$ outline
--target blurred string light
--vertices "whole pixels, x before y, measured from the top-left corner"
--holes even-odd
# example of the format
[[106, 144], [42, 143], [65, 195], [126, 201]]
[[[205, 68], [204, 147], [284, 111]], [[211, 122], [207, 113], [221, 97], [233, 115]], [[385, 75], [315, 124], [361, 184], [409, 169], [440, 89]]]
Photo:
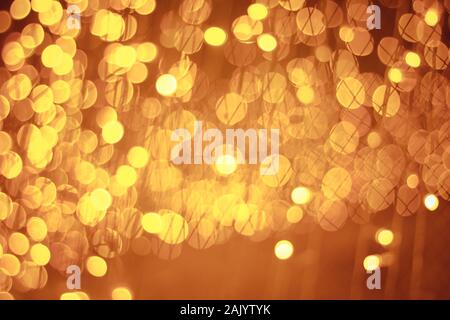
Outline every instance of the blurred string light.
[[294, 252], [294, 248], [291, 242], [287, 240], [282, 240], [278, 242], [277, 242], [274, 249], [276, 257], [281, 260], [286, 260], [290, 258]]
[[372, 271], [378, 268], [380, 268], [381, 264], [381, 257], [378, 255], [370, 255], [364, 258], [363, 264], [364, 268], [368, 271]]
[[379, 229], [376, 233], [375, 237], [377, 242], [380, 244], [384, 246], [388, 246], [389, 245], [393, 242], [394, 238], [394, 234], [391, 230], [385, 229]]
[[430, 211], [436, 211], [439, 206], [439, 199], [433, 194], [429, 194], [427, 195], [426, 195], [423, 201], [426, 208]]
[[[431, 8], [427, 2], [415, 0], [409, 12], [399, 11], [395, 31], [381, 29], [379, 39], [366, 29], [365, 10], [358, 1], [341, 2], [328, 0], [321, 7], [303, 0], [287, 1], [258, 0], [232, 16], [218, 14], [221, 22], [213, 20], [218, 6], [211, 0], [181, 0], [175, 9], [155, 0], [111, 1], [99, 7], [97, 1], [66, 1], [78, 5], [82, 16], [81, 29], [68, 29], [64, 3], [51, 0], [14, 0], [8, 9], [0, 11], [0, 32], [4, 36], [1, 50], [0, 87], [0, 267], [0, 298], [14, 298], [9, 292], [44, 289], [52, 270], [65, 274], [66, 267], [75, 263], [91, 276], [103, 278], [114, 260], [130, 251], [140, 256], [154, 255], [168, 260], [179, 256], [184, 245], [203, 250], [239, 234], [257, 242], [296, 225], [309, 226], [312, 221], [328, 232], [341, 229], [347, 221], [368, 222], [373, 214], [388, 209], [402, 216], [414, 215], [424, 207], [431, 212], [439, 209], [440, 202], [450, 200], [450, 133], [448, 86], [448, 45], [443, 36], [449, 26], [442, 13], [449, 10], [448, 2], [435, 2]], [[225, 154], [210, 164], [177, 166], [170, 162], [171, 134], [176, 128], [186, 128], [194, 138], [200, 132], [194, 122], [203, 121], [207, 129], [239, 128], [280, 129], [281, 149], [278, 172], [272, 176], [260, 176], [260, 165], [241, 165], [236, 154]], [[275, 258], [286, 259], [293, 255], [293, 244], [284, 239], [275, 245]], [[376, 241], [386, 247], [394, 242], [393, 231], [383, 229], [376, 234]], [[132, 298], [131, 290], [121, 286], [111, 291], [112, 298]], [[87, 292], [56, 293], [63, 299], [90, 299]], [[381, 257], [372, 254], [364, 260], [365, 269], [380, 265]], [[377, 71], [364, 61], [368, 56], [379, 61]], [[398, 10], [401, 2], [389, 4], [389, 8]], [[160, 23], [149, 28], [149, 19]]]
[[112, 292], [112, 299], [115, 300], [132, 300], [132, 294], [129, 289], [128, 289], [124, 287], [117, 287], [119, 288], [115, 288]]

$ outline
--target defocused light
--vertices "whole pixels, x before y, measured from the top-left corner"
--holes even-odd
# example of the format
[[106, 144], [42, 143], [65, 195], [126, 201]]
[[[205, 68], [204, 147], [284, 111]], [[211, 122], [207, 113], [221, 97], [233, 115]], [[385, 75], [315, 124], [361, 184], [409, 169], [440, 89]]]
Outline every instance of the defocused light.
[[27, 222], [27, 232], [31, 239], [38, 242], [44, 240], [47, 235], [47, 226], [45, 222], [42, 218], [38, 217], [31, 217]]
[[259, 35], [257, 39], [257, 44], [260, 49], [266, 52], [271, 52], [277, 48], [277, 41], [275, 37], [270, 34], [266, 33]]
[[417, 174], [412, 174], [407, 177], [407, 186], [412, 189], [416, 188], [418, 186], [419, 182], [419, 176], [418, 178]]
[[380, 257], [377, 255], [370, 255], [365, 258], [363, 263], [364, 267], [367, 271], [372, 271], [380, 267], [380, 263], [381, 261]]
[[297, 223], [302, 220], [304, 214], [302, 208], [297, 206], [292, 206], [287, 210], [286, 217], [289, 223]]
[[57, 66], [57, 65], [61, 63], [61, 59], [63, 52], [63, 50], [58, 45], [52, 44], [51, 44], [44, 49], [41, 56], [41, 60], [43, 65], [49, 68], [53, 68]]
[[112, 292], [112, 299], [115, 300], [132, 300], [132, 295], [128, 288], [120, 287], [119, 288], [115, 288]]
[[387, 229], [381, 229], [377, 231], [376, 235], [376, 239], [378, 243], [384, 246], [388, 246], [389, 245], [393, 242], [394, 238], [394, 235], [392, 231]]
[[291, 193], [291, 198], [294, 203], [299, 204], [306, 204], [309, 202], [310, 202], [312, 195], [311, 196], [311, 191], [306, 187], [296, 187]]
[[73, 292], [67, 292], [62, 294], [61, 293], [60, 300], [88, 300], [90, 299], [88, 295], [84, 292], [80, 291], [77, 291]]
[[391, 68], [388, 73], [388, 76], [391, 82], [392, 81], [394, 83], [400, 83], [403, 79], [403, 75], [400, 69], [396, 68]]
[[218, 173], [222, 175], [229, 175], [233, 173], [237, 168], [237, 162], [234, 156], [227, 154], [218, 157], [215, 162], [215, 167]]
[[313, 102], [315, 97], [315, 93], [312, 87], [308, 85], [304, 85], [306, 86], [300, 86], [297, 91], [296, 95], [300, 102], [306, 105], [311, 103]]
[[145, 167], [148, 163], [149, 157], [148, 151], [144, 148], [139, 146], [135, 146], [130, 149], [127, 155], [127, 157], [128, 163], [132, 166], [137, 169]]
[[439, 15], [436, 9], [432, 8], [426, 11], [428, 12], [425, 13], [425, 17], [424, 19], [427, 25], [433, 27], [438, 23], [439, 19]]
[[287, 240], [280, 240], [275, 246], [275, 254], [278, 259], [283, 260], [289, 259], [292, 255], [294, 250], [294, 248], [291, 242]]
[[137, 179], [137, 175], [136, 171], [133, 167], [126, 165], [122, 165], [117, 169], [116, 173], [116, 177], [119, 184], [125, 187], [130, 187], [135, 184]]
[[222, 29], [218, 27], [211, 27], [206, 30], [204, 34], [204, 38], [206, 42], [207, 43], [212, 46], [220, 46], [224, 44], [227, 38], [227, 36], [226, 32]]
[[118, 121], [110, 121], [103, 126], [102, 131], [102, 136], [105, 141], [106, 142], [110, 144], [114, 144], [120, 141], [122, 138], [124, 134], [124, 129], [122, 124]]
[[156, 213], [149, 212], [149, 213], [144, 214], [141, 220], [141, 224], [144, 230], [149, 233], [153, 234], [157, 234], [161, 232], [163, 226], [163, 222], [161, 217], [162, 216]]
[[173, 75], [169, 74], [163, 74], [157, 79], [156, 84], [156, 88], [157, 92], [163, 96], [169, 96], [176, 92], [177, 88], [177, 80]]
[[424, 200], [424, 204], [426, 208], [430, 211], [434, 211], [438, 208], [439, 204], [439, 199], [433, 194], [429, 194], [425, 196]]
[[90, 193], [90, 199], [92, 203], [97, 210], [106, 210], [111, 206], [112, 202], [112, 198], [109, 192], [106, 190], [102, 188], [97, 188]]
[[379, 147], [382, 141], [381, 137], [379, 133], [375, 131], [371, 131], [367, 136], [367, 142], [369, 147], [373, 149]]
[[34, 263], [35, 263], [40, 266], [44, 266], [47, 265], [50, 260], [51, 255], [50, 251], [48, 247], [40, 243], [37, 243], [32, 246], [30, 250], [30, 256]]
[[410, 67], [415, 68], [419, 67], [421, 63], [421, 59], [419, 55], [417, 53], [410, 51], [405, 56], [405, 61]]
[[339, 30], [339, 35], [340, 39], [344, 42], [351, 42], [354, 38], [354, 32], [352, 28], [348, 26], [341, 26]]
[[22, 233], [18, 232], [13, 232], [9, 237], [8, 242], [8, 246], [9, 248], [14, 254], [19, 255], [24, 255], [28, 252], [29, 248], [29, 241], [27, 237]]
[[251, 19], [258, 21], [266, 18], [268, 14], [268, 10], [267, 7], [262, 4], [258, 3], [253, 3], [255, 4], [251, 4], [247, 9], [247, 12]]
[[95, 277], [103, 277], [107, 272], [107, 265], [106, 261], [102, 258], [98, 256], [91, 256], [87, 259], [86, 263], [86, 267], [88, 272]]

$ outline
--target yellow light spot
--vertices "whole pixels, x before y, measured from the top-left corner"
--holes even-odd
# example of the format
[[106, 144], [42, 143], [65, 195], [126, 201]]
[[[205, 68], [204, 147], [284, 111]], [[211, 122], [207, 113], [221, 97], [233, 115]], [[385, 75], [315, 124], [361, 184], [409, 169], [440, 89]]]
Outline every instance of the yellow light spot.
[[298, 89], [296, 94], [299, 101], [304, 104], [306, 105], [311, 103], [313, 102], [315, 98], [315, 94], [314, 90], [311, 86], [307, 85], [303, 86], [300, 86]]
[[164, 74], [160, 76], [159, 77], [156, 82], [156, 88], [157, 92], [163, 96], [170, 96], [176, 92], [177, 88], [177, 80], [173, 75], [169, 74]]
[[209, 27], [204, 33], [204, 38], [207, 44], [211, 45], [212, 46], [222, 46], [225, 42], [227, 39], [227, 35], [225, 31], [221, 28], [217, 27]]
[[421, 59], [419, 55], [417, 53], [409, 51], [405, 56], [405, 61], [410, 67], [414, 68], [418, 68], [421, 64]]
[[115, 50], [114, 55], [114, 61], [117, 66], [125, 68], [129, 68], [136, 62], [137, 56], [136, 51], [133, 47], [129, 46], [120, 46]]
[[291, 206], [287, 211], [286, 215], [287, 221], [294, 224], [295, 223], [297, 223], [302, 220], [302, 219], [304, 215], [302, 208], [298, 206]]
[[381, 229], [379, 230], [378, 230], [375, 237], [377, 242], [382, 245], [384, 246], [388, 246], [389, 245], [393, 242], [394, 238], [394, 234], [391, 230], [385, 229]]
[[147, 150], [144, 148], [139, 146], [135, 146], [130, 149], [127, 155], [127, 159], [129, 164], [135, 168], [142, 168], [146, 166], [148, 162], [149, 158], [149, 154]]
[[21, 264], [19, 260], [15, 255], [7, 253], [5, 253], [0, 259], [0, 271], [1, 271], [8, 276], [16, 276], [20, 271]]
[[432, 8], [431, 8], [426, 11], [424, 19], [426, 23], [426, 24], [432, 27], [434, 27], [439, 21], [439, 15], [436, 9]]
[[27, 237], [23, 234], [19, 232], [15, 232], [10, 235], [10, 236], [8, 240], [8, 246], [9, 248], [14, 254], [19, 255], [24, 255], [28, 252], [29, 248], [29, 241]]
[[294, 203], [299, 204], [306, 204], [311, 201], [312, 195], [310, 190], [306, 187], [296, 187], [291, 193], [291, 198]]
[[69, 73], [73, 68], [73, 61], [72, 57], [68, 54], [64, 52], [63, 52], [60, 58], [61, 59], [59, 64], [53, 68], [53, 72], [58, 75], [65, 75]]
[[215, 167], [217, 172], [222, 175], [229, 175], [233, 173], [237, 168], [237, 162], [234, 156], [227, 154], [219, 156], [216, 160], [215, 165]]
[[57, 80], [53, 82], [52, 82], [50, 86], [54, 96], [54, 102], [59, 104], [65, 102], [70, 98], [71, 90], [69, 83], [63, 80]]
[[407, 186], [412, 189], [414, 189], [418, 186], [419, 182], [419, 176], [418, 178], [417, 174], [412, 174], [407, 177]]
[[273, 35], [266, 33], [262, 33], [264, 34], [259, 35], [257, 39], [257, 44], [259, 48], [265, 52], [271, 52], [277, 48], [277, 40]]
[[51, 255], [50, 251], [47, 246], [39, 243], [33, 245], [30, 250], [30, 255], [33, 262], [40, 266], [44, 266], [47, 265], [50, 260]]
[[378, 132], [372, 131], [367, 136], [367, 142], [369, 147], [373, 149], [374, 149], [380, 146], [382, 141], [380, 134]]
[[120, 288], [115, 288], [112, 292], [112, 299], [115, 300], [132, 300], [132, 295], [129, 289], [122, 287], [118, 287]]
[[28, 220], [27, 224], [26, 229], [27, 227], [27, 232], [31, 238], [33, 240], [37, 242], [44, 240], [47, 235], [47, 231], [48, 232], [46, 223], [42, 218], [36, 217], [32, 217]]
[[10, 8], [10, 13], [13, 19], [19, 20], [23, 19], [27, 17], [31, 10], [31, 5], [29, 0], [14, 0], [11, 5]]
[[52, 5], [52, 0], [31, 0], [31, 7], [33, 11], [38, 12], [45, 12], [50, 10]]
[[43, 65], [48, 68], [53, 68], [57, 66], [61, 63], [62, 59], [63, 51], [60, 46], [53, 44], [51, 44], [44, 49], [41, 56], [41, 60]]
[[397, 68], [391, 68], [388, 73], [389, 80], [393, 82], [394, 83], [400, 83], [403, 79], [403, 75], [401, 70]]
[[90, 193], [90, 200], [92, 203], [95, 209], [102, 211], [106, 210], [111, 206], [112, 202], [112, 198], [109, 192], [106, 190], [102, 188], [97, 188]]
[[126, 165], [122, 165], [117, 169], [116, 176], [117, 182], [121, 185], [125, 187], [130, 187], [136, 183], [137, 178], [137, 174], [134, 168], [130, 166]]
[[[12, 100], [19, 101], [24, 99], [30, 94], [32, 89], [32, 85], [31, 81], [28, 76], [20, 73], [11, 77], [8, 81], [6, 86], [8, 91], [8, 93]], [[3, 96], [0, 96], [1, 98], [2, 104], [4, 103]]]
[[145, 214], [144, 214], [141, 220], [141, 223], [144, 230], [149, 233], [153, 234], [157, 234], [161, 232], [163, 225], [162, 218], [160, 217], [162, 216], [157, 213], [150, 212]]
[[98, 256], [91, 256], [87, 259], [86, 263], [86, 267], [88, 272], [95, 277], [102, 277], [107, 273], [107, 269], [108, 269], [106, 261], [102, 258]]
[[152, 62], [156, 58], [158, 54], [158, 50], [156, 45], [154, 43], [150, 42], [146, 42], [139, 44], [137, 48], [136, 49], [137, 58], [140, 62], [147, 63]]
[[184, 218], [184, 217], [174, 212], [169, 212], [162, 215], [162, 229], [160, 233], [158, 233], [158, 237], [163, 241], [169, 244], [177, 244], [181, 243], [186, 239], [189, 234], [189, 228], [188, 224]]
[[424, 200], [424, 204], [426, 208], [430, 211], [434, 211], [438, 208], [439, 204], [439, 199], [433, 194], [429, 194], [425, 196]]
[[364, 268], [368, 271], [372, 271], [380, 267], [381, 260], [379, 256], [377, 255], [368, 255], [364, 260], [363, 264]]
[[352, 28], [348, 26], [342, 26], [339, 30], [339, 36], [342, 41], [345, 42], [349, 43], [349, 42], [353, 41], [354, 37], [354, 32]]
[[294, 251], [294, 248], [291, 242], [287, 240], [280, 240], [275, 246], [275, 250], [274, 248], [275, 255], [278, 259], [283, 260], [289, 259], [292, 255]]
[[251, 4], [247, 9], [247, 12], [251, 19], [256, 20], [256, 21], [263, 20], [267, 17], [268, 13], [268, 10], [266, 6], [260, 3], [253, 3], [255, 4]]
[[0, 33], [2, 33], [6, 31], [10, 28], [11, 24], [11, 18], [10, 14], [6, 11], [0, 11]]
[[106, 142], [110, 144], [114, 144], [120, 141], [122, 138], [124, 134], [124, 130], [123, 126], [120, 122], [116, 121], [110, 121], [104, 125], [102, 129], [102, 136], [105, 141]]
[[84, 292], [80, 291], [75, 291], [77, 292], [68, 292], [61, 294], [60, 299], [61, 300], [88, 300], [90, 299], [88, 295]]

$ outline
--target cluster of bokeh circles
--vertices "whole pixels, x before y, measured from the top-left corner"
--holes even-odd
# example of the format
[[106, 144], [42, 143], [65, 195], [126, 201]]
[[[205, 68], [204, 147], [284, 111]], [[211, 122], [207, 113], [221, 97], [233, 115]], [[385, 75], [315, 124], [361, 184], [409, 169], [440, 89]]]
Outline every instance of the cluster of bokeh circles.
[[[392, 26], [368, 31], [368, 0], [329, 1], [284, 0], [228, 1], [196, 0], [165, 1], [145, 0], [13, 0], [9, 8], [0, 12], [1, 51], [0, 84], [0, 298], [12, 298], [14, 293], [42, 289], [47, 283], [50, 268], [64, 275], [68, 266], [76, 265], [93, 277], [104, 277], [114, 259], [129, 252], [143, 257], [176, 258], [185, 245], [204, 250], [238, 235], [260, 242], [281, 231], [315, 222], [326, 231], [337, 231], [348, 221], [367, 224], [373, 214], [387, 210], [406, 217], [427, 209], [432, 211], [450, 198], [450, 90], [447, 70], [450, 53], [445, 37], [448, 33], [450, 2], [430, 0], [380, 0], [381, 15], [390, 13]], [[185, 127], [195, 136], [195, 121], [203, 121], [205, 128], [280, 129], [279, 171], [275, 175], [261, 176], [259, 165], [241, 164], [231, 155], [212, 165], [176, 165], [171, 162], [172, 131]], [[291, 243], [279, 242], [274, 251], [279, 259], [287, 259], [293, 252]], [[113, 290], [113, 298], [129, 298], [131, 294], [127, 287]], [[88, 298], [85, 292], [61, 292], [63, 298]], [[66, 9], [74, 4], [78, 11], [71, 14]], [[381, 239], [393, 237], [385, 229]], [[71, 24], [79, 15], [80, 23]]]

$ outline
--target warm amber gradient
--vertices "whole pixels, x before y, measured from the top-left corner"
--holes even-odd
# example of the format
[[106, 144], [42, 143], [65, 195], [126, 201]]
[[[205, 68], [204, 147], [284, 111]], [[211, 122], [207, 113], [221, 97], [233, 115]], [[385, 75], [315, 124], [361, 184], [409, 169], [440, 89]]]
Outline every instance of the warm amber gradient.
[[[344, 0], [233, 0], [13, 0], [0, 3], [0, 299], [137, 299], [154, 298], [215, 299], [382, 298], [450, 298], [448, 236], [450, 177], [449, 1], [421, 0]], [[203, 152], [209, 143], [194, 138], [209, 129], [280, 130], [279, 169], [274, 176], [259, 174], [274, 158], [270, 155], [256, 164], [240, 163], [247, 158], [245, 150], [224, 154], [208, 164], [194, 157], [194, 163], [177, 165], [170, 158], [175, 145], [171, 134], [181, 127], [189, 131], [194, 149]], [[73, 264], [82, 269], [81, 289], [66, 288], [66, 269]], [[380, 267], [382, 274], [382, 290], [369, 291], [366, 286], [367, 271]], [[368, 30], [368, 6], [380, 5], [381, 29]], [[216, 150], [228, 149], [223, 140]]]

